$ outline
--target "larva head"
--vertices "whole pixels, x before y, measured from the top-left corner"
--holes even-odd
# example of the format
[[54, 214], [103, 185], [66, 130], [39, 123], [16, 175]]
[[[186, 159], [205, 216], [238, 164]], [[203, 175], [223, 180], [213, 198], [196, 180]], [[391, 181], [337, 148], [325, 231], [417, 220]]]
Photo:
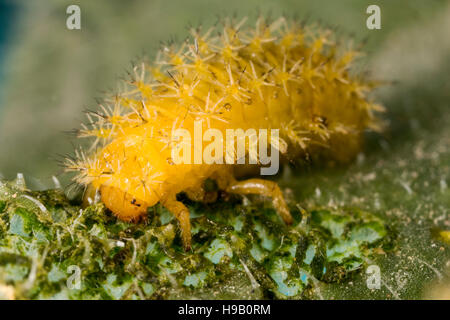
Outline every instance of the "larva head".
[[[80, 137], [91, 137], [94, 141], [88, 153], [78, 152], [77, 160], [68, 161], [68, 169], [80, 172], [76, 180], [84, 185], [91, 184], [96, 188], [110, 187], [149, 205], [153, 205], [165, 196], [196, 187], [215, 170], [223, 170], [220, 163], [213, 166], [203, 164], [174, 164], [172, 150], [181, 143], [171, 134], [177, 129], [184, 129], [195, 139], [195, 123], [201, 120], [202, 131], [212, 128], [225, 135], [226, 129], [279, 129], [281, 139], [271, 142], [291, 161], [300, 157], [322, 155], [344, 161], [353, 157], [359, 150], [362, 131], [377, 128], [377, 121], [373, 114], [379, 107], [368, 100], [366, 95], [373, 85], [361, 76], [349, 73], [349, 67], [357, 52], [336, 47], [329, 32], [320, 31], [314, 27], [306, 28], [281, 18], [271, 23], [259, 18], [254, 28], [244, 29], [244, 21], [235, 23], [226, 19], [223, 29], [215, 36], [213, 28], [204, 33], [192, 29], [192, 42], [186, 42], [178, 49], [165, 47], [158, 55], [156, 61], [149, 65], [144, 63], [134, 68], [126, 90], [105, 101], [98, 111], [88, 114], [90, 126], [84, 126], [80, 132]], [[189, 149], [192, 156], [197, 151], [192, 144]], [[250, 147], [247, 143], [244, 151], [248, 154]], [[224, 145], [219, 155], [226, 154]]]

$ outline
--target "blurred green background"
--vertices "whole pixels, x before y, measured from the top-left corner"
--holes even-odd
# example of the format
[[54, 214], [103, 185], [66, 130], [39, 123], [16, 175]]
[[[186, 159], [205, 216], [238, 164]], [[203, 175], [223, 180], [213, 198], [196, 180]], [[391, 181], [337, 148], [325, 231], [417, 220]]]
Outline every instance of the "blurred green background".
[[[4, 0], [6, 5], [2, 5], [2, 20], [5, 25], [9, 22], [10, 28], [2, 28], [8, 37], [2, 41], [3, 53], [1, 63], [2, 72], [0, 95], [0, 173], [7, 178], [13, 178], [17, 172], [23, 172], [38, 189], [48, 186], [51, 176], [61, 171], [54, 159], [73, 150], [69, 136], [63, 133], [79, 126], [80, 122], [85, 120], [81, 110], [95, 107], [95, 98], [102, 98], [104, 91], [114, 92], [119, 79], [130, 67], [130, 62], [144, 55], [152, 57], [163, 41], [174, 40], [182, 41], [188, 34], [188, 26], [210, 26], [221, 18], [232, 15], [249, 16], [249, 24], [260, 14], [276, 16], [284, 15], [310, 21], [320, 21], [325, 25], [334, 27], [342, 34], [353, 35], [357, 41], [367, 40], [366, 50], [368, 56], [363, 63], [368, 64], [398, 30], [406, 30], [435, 18], [448, 2], [441, 0], [389, 0], [385, 1], [347, 0], [317, 0], [313, 1], [291, 0], [231, 0], [227, 1], [209, 0], [165, 0], [97, 0], [93, 1], [57, 0], [12, 1]], [[368, 30], [366, 26], [366, 7], [375, 3], [382, 8], [382, 30]], [[82, 30], [67, 30], [66, 25], [66, 8], [71, 4], [77, 4], [81, 7]], [[405, 47], [399, 54], [400, 58], [409, 53]], [[14, 15], [7, 7], [15, 7]], [[390, 75], [381, 74], [382, 79]]]
[[[188, 26], [209, 26], [229, 15], [248, 16], [251, 24], [260, 14], [276, 16], [283, 15], [321, 22], [358, 41], [366, 41], [362, 66], [371, 70], [374, 78], [386, 81], [386, 85], [376, 91], [374, 97], [385, 105], [388, 128], [382, 135], [369, 135], [364, 152], [352, 166], [335, 169], [301, 168], [293, 173], [286, 172], [278, 181], [291, 199], [305, 207], [324, 206], [355, 206], [383, 217], [398, 235], [398, 252], [388, 256], [380, 255], [376, 262], [384, 272], [383, 289], [375, 292], [366, 289], [364, 274], [348, 283], [324, 287], [326, 298], [398, 298], [449, 297], [450, 262], [448, 241], [435, 236], [437, 232], [450, 229], [450, 125], [450, 2], [442, 0], [316, 0], [312, 1], [292, 0], [165, 1], [73, 0], [22, 0], [0, 6], [2, 27], [0, 51], [1, 66], [0, 103], [0, 173], [11, 180], [18, 172], [24, 173], [28, 184], [36, 188], [52, 187], [51, 176], [62, 172], [54, 158], [73, 151], [70, 137], [62, 132], [78, 127], [83, 118], [82, 109], [95, 107], [95, 97], [101, 98], [105, 92], [114, 92], [119, 80], [130, 67], [130, 62], [144, 55], [153, 57], [162, 41], [173, 40], [181, 42], [188, 34]], [[81, 8], [82, 30], [66, 30], [66, 11], [69, 4], [78, 4]], [[381, 7], [382, 30], [366, 29], [366, 7], [376, 3]]]

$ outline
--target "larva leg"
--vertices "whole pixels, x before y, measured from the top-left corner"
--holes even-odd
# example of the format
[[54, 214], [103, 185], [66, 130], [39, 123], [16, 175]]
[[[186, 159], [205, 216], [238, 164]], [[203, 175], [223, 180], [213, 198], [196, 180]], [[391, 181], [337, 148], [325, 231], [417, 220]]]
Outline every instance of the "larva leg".
[[194, 188], [196, 189], [191, 189], [185, 190], [185, 192], [189, 199], [199, 202], [203, 201], [205, 196], [205, 190], [202, 188]]
[[200, 187], [202, 188], [197, 188], [185, 190], [185, 192], [189, 199], [193, 200], [194, 201], [207, 203], [211, 203], [216, 201], [218, 195], [216, 191], [207, 192], [204, 188]]
[[161, 204], [174, 215], [180, 224], [182, 240], [185, 251], [190, 250], [191, 246], [191, 231], [189, 211], [184, 204], [176, 200], [176, 196], [172, 196], [163, 200], [161, 200]]
[[259, 179], [251, 179], [243, 181], [236, 181], [232, 182], [226, 189], [227, 192], [232, 193], [244, 195], [249, 194], [257, 194], [265, 196], [271, 197], [275, 208], [280, 216], [286, 224], [291, 224], [293, 220], [283, 196], [283, 195], [279, 187], [275, 182], [267, 180]]

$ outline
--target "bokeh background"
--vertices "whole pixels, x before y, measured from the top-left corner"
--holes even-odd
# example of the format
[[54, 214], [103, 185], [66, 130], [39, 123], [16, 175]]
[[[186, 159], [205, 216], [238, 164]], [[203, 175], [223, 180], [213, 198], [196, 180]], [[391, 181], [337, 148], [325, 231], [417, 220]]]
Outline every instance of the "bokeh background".
[[[250, 24], [260, 15], [296, 17], [303, 20], [318, 21], [357, 43], [364, 42], [366, 55], [361, 60], [362, 67], [372, 70], [372, 77], [385, 83], [373, 96], [388, 108], [384, 116], [388, 126], [383, 135], [369, 135], [364, 152], [353, 165], [345, 168], [329, 169], [300, 168], [296, 175], [285, 174], [277, 180], [291, 198], [305, 206], [355, 206], [383, 217], [398, 236], [398, 251], [389, 257], [381, 255], [377, 262], [384, 272], [383, 289], [375, 292], [366, 289], [364, 275], [346, 284], [329, 285], [324, 289], [326, 298], [450, 298], [449, 214], [450, 198], [450, 2], [446, 0], [220, 0], [13, 0], [0, 0], [0, 174], [10, 180], [19, 172], [24, 173], [28, 185], [34, 188], [52, 187], [51, 177], [56, 174], [65, 185], [67, 181], [56, 161], [62, 154], [74, 152], [71, 139], [65, 132], [77, 127], [84, 120], [82, 110], [96, 106], [96, 98], [101, 98], [105, 92], [114, 92], [119, 80], [130, 68], [130, 62], [144, 56], [153, 57], [162, 42], [169, 40], [181, 42], [188, 34], [189, 26], [210, 26], [227, 15], [248, 16]], [[66, 7], [77, 3], [81, 8], [82, 30], [67, 30], [66, 25]], [[382, 30], [366, 29], [366, 8], [373, 3], [381, 7]]]

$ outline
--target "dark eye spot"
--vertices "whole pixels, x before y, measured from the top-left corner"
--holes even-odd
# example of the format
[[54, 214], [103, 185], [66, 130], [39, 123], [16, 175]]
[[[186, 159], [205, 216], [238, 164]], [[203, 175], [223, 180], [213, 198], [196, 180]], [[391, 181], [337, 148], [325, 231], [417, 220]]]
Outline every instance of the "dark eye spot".
[[137, 200], [136, 199], [132, 199], [132, 201], [130, 202], [133, 206], [134, 205], [138, 207], [141, 207], [141, 204], [137, 203]]

